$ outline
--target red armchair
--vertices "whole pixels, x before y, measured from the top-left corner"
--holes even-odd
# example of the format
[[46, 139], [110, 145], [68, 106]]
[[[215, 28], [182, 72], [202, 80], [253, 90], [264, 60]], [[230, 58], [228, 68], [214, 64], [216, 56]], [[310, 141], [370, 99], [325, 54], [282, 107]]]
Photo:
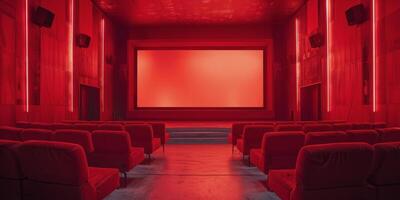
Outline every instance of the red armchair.
[[400, 199], [400, 163], [400, 142], [393, 142], [389, 143], [374, 144], [374, 160], [373, 169], [369, 181], [371, 184], [375, 186], [377, 195], [377, 200], [396, 200]]
[[262, 140], [262, 145], [260, 149], [250, 149], [250, 160], [252, 164], [258, 167], [258, 169], [266, 174], [273, 169], [294, 169], [296, 164], [297, 155], [304, 144], [305, 134], [301, 131], [289, 131], [285, 132], [272, 132], [265, 134]]
[[327, 131], [323, 132], [311, 132], [306, 134], [305, 141], [305, 145], [323, 144], [334, 143], [338, 143], [349, 142], [349, 139], [345, 132], [339, 131]]
[[76, 144], [56, 142], [40, 141], [28, 141], [19, 146], [18, 151], [23, 173], [27, 177], [23, 181], [23, 195], [24, 199], [59, 200], [98, 200], [102, 199], [119, 187], [119, 175], [117, 169], [101, 168], [96, 168], [88, 167], [86, 157], [83, 148]]
[[21, 133], [21, 139], [22, 141], [33, 140], [51, 140], [52, 138], [53, 131], [49, 130], [41, 129], [24, 129]]
[[[261, 146], [262, 139], [265, 133], [274, 131], [274, 127], [270, 125], [246, 125], [244, 129], [242, 138], [237, 140], [237, 147], [242, 154], [243, 154], [243, 158], [250, 153], [250, 149], [254, 148], [258, 150]], [[249, 160], [249, 165], [250, 163], [250, 158]]]
[[90, 155], [94, 150], [94, 146], [92, 141], [92, 137], [90, 132], [81, 130], [59, 130], [55, 131], [52, 137], [52, 141], [65, 142], [72, 143], [80, 145], [85, 151], [86, 155]]
[[296, 165], [296, 169], [292, 170], [271, 170], [268, 177], [268, 188], [273, 191], [283, 200], [361, 200], [375, 200], [375, 191], [367, 184], [367, 179], [372, 167], [373, 157], [373, 147], [365, 143], [338, 143], [332, 144], [312, 145], [303, 147], [299, 154]]
[[17, 145], [21, 142], [16, 141], [6, 140], [0, 140], [0, 195], [0, 199], [9, 200], [20, 200], [22, 196], [22, 189], [21, 184], [24, 177], [22, 173], [16, 150]]
[[234, 148], [237, 144], [237, 140], [241, 138], [243, 133], [244, 128], [247, 124], [248, 125], [252, 123], [234, 123], [232, 124], [231, 133], [232, 149], [232, 153], [234, 152]]
[[0, 139], [5, 140], [9, 140], [20, 141], [21, 139], [21, 135], [22, 129], [18, 128], [11, 127], [7, 127], [3, 126], [4, 127], [0, 127]]
[[365, 142], [372, 145], [378, 142], [379, 140], [379, 135], [377, 131], [373, 130], [348, 130], [350, 131], [346, 131], [346, 133], [349, 139], [349, 141], [354, 142]]
[[305, 133], [312, 132], [318, 132], [327, 131], [331, 131], [333, 130], [332, 125], [328, 124], [306, 124], [303, 126], [303, 130]]
[[124, 176], [125, 186], [127, 183], [127, 177], [126, 173], [144, 160], [144, 152], [143, 148], [132, 147], [130, 137], [128, 133], [124, 131], [105, 131], [100, 130], [92, 132], [92, 136], [95, 150], [89, 157], [90, 166], [100, 167], [117, 168], [122, 172]]
[[153, 131], [151, 125], [147, 124], [131, 124], [125, 126], [125, 130], [129, 133], [131, 141], [131, 145], [134, 147], [139, 147], [144, 148], [144, 153], [147, 154], [148, 158], [151, 158], [151, 154], [155, 151], [161, 146], [161, 142], [160, 138], [155, 138], [153, 135]]
[[166, 132], [166, 130], [165, 123], [150, 123], [151, 127], [152, 125], [153, 133], [155, 138], [160, 138], [161, 144], [163, 149], [163, 153], [165, 150], [165, 145], [168, 140], [169, 140], [170, 136], [170, 134]]

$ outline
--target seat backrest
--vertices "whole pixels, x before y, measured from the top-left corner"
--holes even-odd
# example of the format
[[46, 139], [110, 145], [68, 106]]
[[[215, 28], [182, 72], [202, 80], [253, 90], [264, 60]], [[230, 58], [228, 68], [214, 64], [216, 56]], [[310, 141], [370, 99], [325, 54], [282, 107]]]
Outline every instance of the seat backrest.
[[352, 129], [355, 130], [359, 130], [372, 129], [374, 128], [372, 124], [368, 123], [353, 123], [352, 125]]
[[264, 134], [262, 143], [262, 147], [261, 149], [263, 153], [267, 158], [271, 155], [283, 155], [281, 156], [293, 155], [294, 152], [298, 152], [295, 154], [297, 154], [304, 144], [305, 135], [303, 131], [284, 131], [280, 132], [269, 132], [268, 134]]
[[310, 132], [306, 134], [305, 139], [305, 145], [323, 144], [332, 143], [349, 142], [349, 140], [345, 132], [337, 131], [326, 131], [324, 132]]
[[273, 132], [274, 130], [274, 126], [272, 125], [257, 125], [254, 124], [250, 125], [246, 125], [244, 128], [243, 135], [247, 135], [262, 134], [268, 132]]
[[372, 172], [369, 180], [372, 184], [381, 186], [386, 185], [390, 186], [391, 185], [400, 185], [400, 142], [390, 142], [388, 143], [382, 143], [374, 145], [374, 162]]
[[21, 133], [21, 139], [22, 141], [33, 140], [51, 140], [53, 132], [54, 131], [43, 129], [24, 129]]
[[232, 124], [232, 128], [231, 132], [233, 137], [236, 138], [241, 137], [241, 136], [243, 133], [244, 128], [247, 124], [248, 125], [252, 123], [234, 123]]
[[166, 129], [165, 123], [157, 122], [153, 122], [149, 124], [152, 126], [154, 136], [159, 137], [159, 138], [164, 137], [164, 136]]
[[295, 124], [280, 124], [282, 125], [277, 125], [275, 128], [276, 131], [302, 131], [303, 127], [301, 125]]
[[325, 189], [332, 188], [349, 187], [366, 186], [368, 176], [372, 168], [373, 158], [373, 148], [371, 145], [364, 143], [337, 143], [335, 144], [326, 144], [305, 146], [301, 150], [298, 157], [296, 165], [296, 178], [297, 186], [306, 190]]
[[48, 183], [74, 186], [78, 186], [88, 182], [88, 166], [85, 154], [83, 149], [80, 145], [69, 143], [42, 141], [28, 141], [21, 144], [18, 149], [18, 154], [21, 162], [22, 170], [27, 179], [35, 181]]
[[125, 131], [118, 131], [96, 130], [98, 131], [93, 131], [92, 136], [94, 146], [96, 154], [97, 153], [108, 153], [129, 154], [131, 151], [131, 142], [129, 134]]
[[328, 131], [332, 131], [332, 125], [328, 124], [305, 124], [303, 127], [303, 131], [306, 133], [311, 132], [315, 132]]
[[65, 129], [63, 130], [58, 130], [54, 132], [52, 139], [53, 141], [64, 142], [72, 143], [80, 145], [85, 151], [86, 153], [90, 153], [94, 151], [94, 148], [90, 131]]
[[8, 140], [12, 140], [19, 141], [21, 140], [21, 135], [22, 129], [18, 128], [2, 126], [1, 128], [0, 126], [0, 139]]
[[1, 178], [12, 179], [21, 179], [24, 177], [23, 176], [16, 149], [18, 145], [20, 142], [19, 141], [5, 140], [0, 140], [0, 180]]
[[31, 123], [26, 121], [17, 121], [16, 123], [16, 127], [19, 128], [31, 128], [30, 125], [31, 127]]
[[335, 131], [343, 131], [352, 130], [352, 124], [350, 123], [337, 123], [332, 125], [332, 130]]
[[78, 123], [74, 125], [75, 129], [82, 130], [91, 131], [89, 132], [96, 130], [97, 130], [98, 126], [97, 124], [93, 123]]
[[349, 139], [349, 141], [354, 142], [365, 142], [372, 145], [378, 142], [379, 138], [379, 135], [377, 131], [375, 130], [347, 130], [346, 133]]
[[102, 124], [98, 125], [97, 130], [107, 130], [122, 131], [124, 130], [124, 127], [120, 124], [112, 123], [108, 123], [106, 124]]
[[75, 126], [73, 124], [63, 123], [55, 123], [53, 124], [52, 125], [52, 130], [56, 130], [69, 129], [75, 129]]
[[38, 122], [32, 122], [30, 126], [30, 128], [35, 129], [42, 129], [51, 130], [52, 128], [52, 124], [48, 123]]
[[147, 136], [151, 136], [152, 139], [154, 137], [153, 132], [152, 126], [148, 124], [130, 124], [125, 126], [125, 130], [131, 135], [135, 135], [136, 137], [134, 138], [142, 138], [141, 136], [145, 137], [142, 139], [148, 139]]
[[384, 122], [377, 122], [373, 124], [372, 125], [374, 129], [377, 129], [386, 128], [387, 126], [388, 125]]
[[380, 134], [380, 138], [379, 141], [382, 142], [395, 142], [400, 141], [400, 128], [385, 128], [380, 130], [379, 129]]

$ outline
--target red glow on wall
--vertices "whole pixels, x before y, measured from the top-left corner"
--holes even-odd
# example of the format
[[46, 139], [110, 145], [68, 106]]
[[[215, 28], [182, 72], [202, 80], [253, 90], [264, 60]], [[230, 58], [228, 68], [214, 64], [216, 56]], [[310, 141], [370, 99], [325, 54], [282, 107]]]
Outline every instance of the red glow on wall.
[[299, 36], [300, 32], [299, 27], [299, 20], [297, 17], [295, 20], [295, 28], [296, 52], [296, 108], [299, 113], [300, 109], [300, 66], [300, 44]]
[[373, 40], [372, 49], [372, 82], [373, 80], [372, 87], [372, 99], [373, 109], [372, 107], [373, 112], [376, 112], [377, 110], [377, 62], [376, 60], [377, 54], [377, 11], [376, 6], [377, 2], [376, 0], [372, 0], [372, 42]]
[[327, 112], [330, 112], [331, 110], [331, 4], [330, 0], [326, 0], [326, 62], [327, 66], [326, 70], [327, 84]]
[[219, 108], [232, 107], [236, 108], [247, 107], [264, 107], [264, 51], [262, 50], [137, 50], [137, 107], [186, 108]]
[[68, 81], [69, 101], [69, 111], [72, 112], [74, 111], [74, 83], [73, 85], [74, 81], [73, 82], [74, 76], [74, 0], [70, 0], [70, 18], [69, 37], [68, 54], [69, 52], [68, 59], [68, 67], [69, 77]]
[[101, 42], [100, 57], [100, 84], [101, 100], [100, 102], [101, 112], [104, 112], [104, 90], [104, 82], [105, 64], [105, 60], [104, 62], [105, 56], [105, 22], [104, 18], [101, 19], [100, 28], [100, 38]]
[[29, 0], [25, 0], [25, 28], [24, 26], [25, 34], [25, 99], [25, 111], [28, 112], [29, 112], [29, 89]]

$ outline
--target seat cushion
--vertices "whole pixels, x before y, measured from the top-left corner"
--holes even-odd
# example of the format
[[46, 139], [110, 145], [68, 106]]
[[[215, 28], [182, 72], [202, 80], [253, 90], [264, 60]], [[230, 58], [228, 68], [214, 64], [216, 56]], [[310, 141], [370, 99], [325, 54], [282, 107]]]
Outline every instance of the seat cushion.
[[142, 148], [136, 147], [132, 147], [131, 150], [131, 158], [132, 156], [134, 166], [135, 166], [139, 164], [144, 161], [145, 157], [144, 156], [144, 149]]
[[89, 177], [89, 183], [95, 187], [96, 192], [96, 196], [98, 200], [105, 198], [108, 195], [113, 191], [119, 187], [119, 183], [120, 179], [118, 170], [117, 169], [107, 168], [99, 168], [89, 167], [88, 171]]
[[159, 138], [153, 138], [152, 140], [152, 144], [153, 152], [157, 150], [159, 147], [160, 149], [161, 143], [161, 139]]
[[[263, 157], [262, 154], [261, 149], [251, 149], [250, 152], [250, 162], [254, 165], [258, 167], [259, 166], [261, 161]], [[263, 171], [263, 169], [260, 170]]]
[[269, 173], [267, 181], [268, 190], [269, 189], [277, 194], [281, 199], [282, 200], [289, 200], [290, 198], [291, 191], [295, 188], [296, 184], [295, 180], [295, 170], [271, 170]]

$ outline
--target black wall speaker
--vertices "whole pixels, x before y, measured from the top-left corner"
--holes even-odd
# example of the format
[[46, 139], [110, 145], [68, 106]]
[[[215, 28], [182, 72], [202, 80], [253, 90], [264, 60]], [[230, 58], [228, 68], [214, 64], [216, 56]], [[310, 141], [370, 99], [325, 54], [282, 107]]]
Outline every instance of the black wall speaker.
[[83, 34], [78, 34], [77, 39], [77, 43], [78, 47], [83, 48], [88, 48], [90, 44], [91, 38], [89, 35]]
[[367, 20], [367, 11], [362, 3], [357, 5], [350, 8], [346, 11], [346, 16], [348, 24], [349, 25], [356, 25], [361, 24]]
[[309, 41], [312, 48], [318, 48], [322, 46], [323, 44], [323, 35], [320, 33], [316, 33], [310, 36], [309, 37]]
[[41, 27], [51, 28], [49, 27], [51, 27], [55, 16], [54, 13], [43, 7], [39, 6], [40, 7], [37, 7], [32, 16], [32, 22]]

